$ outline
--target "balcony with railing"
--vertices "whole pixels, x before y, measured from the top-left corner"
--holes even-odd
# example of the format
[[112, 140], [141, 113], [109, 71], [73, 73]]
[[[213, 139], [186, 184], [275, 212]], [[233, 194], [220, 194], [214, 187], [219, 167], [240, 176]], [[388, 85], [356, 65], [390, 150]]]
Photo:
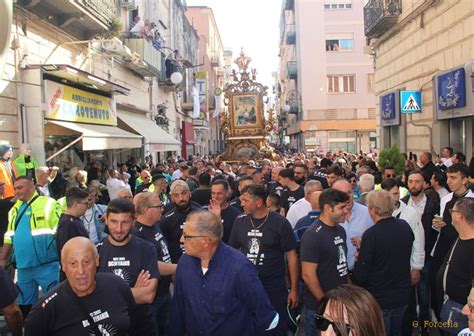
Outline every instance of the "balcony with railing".
[[61, 1], [59, 5], [57, 0], [17, 0], [17, 4], [48, 22], [81, 40], [89, 39], [97, 35], [120, 29], [120, 23], [117, 21], [115, 0], [75, 0]]
[[212, 67], [219, 67], [220, 63], [219, 61], [219, 57], [216, 55], [212, 55], [210, 58], [210, 62]]
[[[136, 63], [140, 64], [140, 61], [144, 62], [155, 75], [161, 74], [162, 70], [162, 53], [156, 48], [155, 48], [151, 42], [141, 38], [128, 38], [124, 39], [124, 45], [129, 48], [133, 55], [137, 55], [133, 60], [132, 58], [132, 63]], [[136, 58], [140, 58], [137, 60]]]
[[365, 35], [369, 38], [375, 38], [379, 37], [396, 24], [398, 18], [402, 11], [401, 4], [401, 0], [371, 0], [364, 6], [364, 17]]
[[298, 74], [297, 63], [296, 61], [288, 61], [287, 64], [287, 69], [288, 79], [297, 79], [298, 76], [296, 75]]
[[287, 25], [285, 39], [285, 43], [288, 45], [295, 45], [296, 43], [296, 35], [295, 26], [293, 25]]

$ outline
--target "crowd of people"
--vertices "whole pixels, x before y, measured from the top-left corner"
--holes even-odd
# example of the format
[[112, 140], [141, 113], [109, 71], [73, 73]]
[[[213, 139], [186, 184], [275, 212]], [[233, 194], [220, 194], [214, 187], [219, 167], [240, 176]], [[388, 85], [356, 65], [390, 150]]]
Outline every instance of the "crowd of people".
[[[474, 161], [468, 166], [463, 155], [445, 147], [441, 156], [431, 151], [407, 158], [403, 172], [390, 165], [378, 165], [376, 156], [371, 154], [281, 152], [279, 162], [262, 159], [240, 162], [225, 162], [217, 155], [167, 161], [156, 165], [138, 165], [134, 158], [108, 171], [97, 161], [82, 170], [75, 167], [64, 173], [54, 167], [38, 167], [30, 164], [29, 152], [15, 165], [11, 147], [3, 145], [0, 149], [2, 175], [0, 181], [0, 223], [5, 231], [0, 257], [0, 308], [13, 335], [134, 335], [286, 335], [303, 326], [306, 335], [349, 335], [353, 336], [412, 335], [415, 328], [422, 335], [428, 335], [435, 329], [447, 335], [474, 332]], [[16, 269], [16, 284], [12, 283], [11, 268]]]

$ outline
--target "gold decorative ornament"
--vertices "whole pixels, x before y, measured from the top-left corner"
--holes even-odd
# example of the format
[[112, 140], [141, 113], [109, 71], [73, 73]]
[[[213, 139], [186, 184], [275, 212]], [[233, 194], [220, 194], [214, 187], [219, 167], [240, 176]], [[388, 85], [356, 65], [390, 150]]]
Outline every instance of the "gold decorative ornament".
[[232, 73], [233, 83], [227, 86], [224, 92], [224, 104], [228, 106], [228, 112], [221, 114], [220, 119], [221, 130], [226, 135], [227, 151], [222, 155], [222, 159], [228, 161], [242, 161], [261, 158], [277, 159], [277, 156], [267, 142], [266, 138], [273, 130], [275, 122], [273, 112], [270, 108], [268, 120], [264, 115], [264, 101], [268, 100], [267, 91], [269, 88], [256, 81], [256, 69], [252, 69], [248, 71], [251, 58], [245, 55], [243, 49], [238, 57], [234, 62], [239, 68], [238, 72], [233, 68]]

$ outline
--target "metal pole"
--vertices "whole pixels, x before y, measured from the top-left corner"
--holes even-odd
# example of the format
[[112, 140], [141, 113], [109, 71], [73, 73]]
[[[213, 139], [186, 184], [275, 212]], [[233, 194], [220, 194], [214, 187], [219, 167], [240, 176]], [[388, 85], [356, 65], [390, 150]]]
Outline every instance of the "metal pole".
[[82, 135], [64, 147], [62, 148], [57, 152], [53, 154], [53, 155], [46, 159], [46, 163], [47, 162], [51, 160], [66, 150], [71, 147], [78, 142], [83, 139], [84, 136]]

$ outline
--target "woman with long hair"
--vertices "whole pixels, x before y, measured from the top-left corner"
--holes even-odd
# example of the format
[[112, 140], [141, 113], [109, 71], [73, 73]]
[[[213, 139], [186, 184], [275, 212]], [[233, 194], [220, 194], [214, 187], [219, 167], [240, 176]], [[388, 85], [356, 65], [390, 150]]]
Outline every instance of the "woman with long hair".
[[384, 336], [385, 332], [382, 311], [378, 304], [369, 292], [362, 288], [352, 285], [345, 284], [326, 293], [320, 302], [316, 317], [316, 325], [321, 332], [321, 336]]

